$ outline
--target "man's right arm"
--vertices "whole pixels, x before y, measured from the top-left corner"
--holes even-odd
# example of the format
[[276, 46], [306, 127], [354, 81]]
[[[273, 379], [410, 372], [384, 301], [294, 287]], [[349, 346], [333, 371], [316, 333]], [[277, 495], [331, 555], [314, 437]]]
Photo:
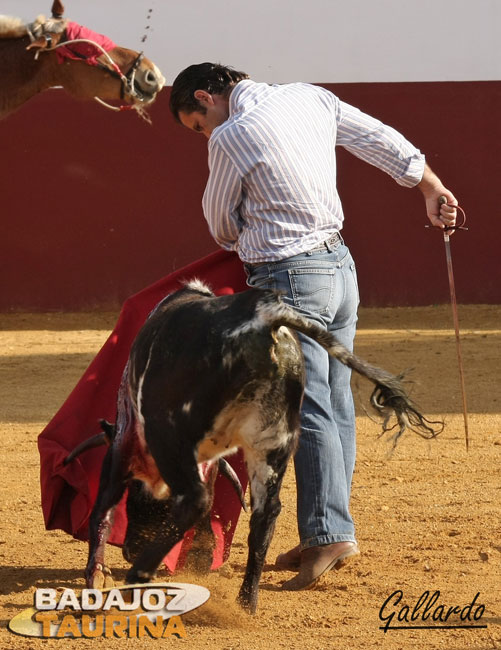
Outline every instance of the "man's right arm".
[[342, 146], [359, 158], [389, 174], [399, 184], [406, 187], [415, 187], [423, 177], [425, 162], [425, 156], [400, 133], [377, 119], [344, 102], [337, 100], [337, 135], [336, 144]]
[[224, 151], [216, 146], [212, 146], [209, 155], [209, 166], [210, 172], [202, 203], [204, 212], [211, 234], [220, 247], [227, 250], [236, 250], [237, 243], [241, 228], [238, 209], [241, 202], [241, 179], [238, 170]]
[[[338, 127], [337, 144], [343, 146], [356, 156], [388, 173], [398, 183], [406, 187], [418, 187], [424, 196], [427, 214], [430, 221], [434, 226], [441, 228], [455, 225], [457, 199], [443, 184], [426, 163], [424, 155], [399, 132], [356, 108], [338, 100], [337, 113], [337, 123]], [[447, 204], [441, 204], [439, 200], [443, 195], [447, 198]]]

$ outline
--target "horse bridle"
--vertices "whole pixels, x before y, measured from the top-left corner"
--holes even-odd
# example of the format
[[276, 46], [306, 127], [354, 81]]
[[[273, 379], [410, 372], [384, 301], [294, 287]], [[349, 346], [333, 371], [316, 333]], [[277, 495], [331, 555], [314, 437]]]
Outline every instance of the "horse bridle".
[[[138, 93], [135, 86], [135, 76], [138, 68], [144, 58], [144, 54], [141, 50], [133, 62], [128, 72], [124, 75], [119, 77], [122, 81], [121, 94], [121, 99], [124, 99], [125, 91], [126, 89], [130, 95], [137, 98], [141, 100], [141, 98]], [[113, 76], [114, 71], [115, 72], [112, 68], [110, 71]]]
[[93, 45], [100, 50], [107, 60], [108, 65], [99, 60], [96, 67], [108, 71], [114, 77], [121, 81], [120, 99], [124, 99], [126, 91], [132, 97], [142, 102], [142, 97], [137, 91], [135, 85], [135, 76], [138, 68], [144, 56], [144, 52], [139, 52], [128, 71], [124, 74], [118, 65], [104, 49], [97, 43], [88, 39], [76, 39], [68, 41], [61, 40], [58, 45], [46, 49], [56, 49], [63, 46], [68, 48], [74, 56], [86, 61], [91, 57], [86, 56], [68, 46], [74, 43], [84, 42]]

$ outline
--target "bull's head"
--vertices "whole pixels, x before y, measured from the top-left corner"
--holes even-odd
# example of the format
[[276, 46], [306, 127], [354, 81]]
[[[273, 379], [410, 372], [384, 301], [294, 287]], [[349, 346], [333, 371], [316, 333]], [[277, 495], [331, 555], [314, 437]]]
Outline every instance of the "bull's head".
[[148, 544], [154, 541], [159, 531], [173, 525], [169, 500], [159, 500], [154, 498], [145, 488], [141, 481], [134, 480], [129, 483], [126, 509], [128, 523], [125, 541], [122, 548], [122, 552], [125, 559], [132, 564]]

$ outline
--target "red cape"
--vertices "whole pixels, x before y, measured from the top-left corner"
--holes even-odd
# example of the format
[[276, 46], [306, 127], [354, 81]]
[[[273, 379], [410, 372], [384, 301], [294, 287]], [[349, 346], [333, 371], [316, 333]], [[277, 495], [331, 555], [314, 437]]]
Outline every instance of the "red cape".
[[[97, 493], [102, 460], [106, 451], [105, 447], [94, 448], [84, 452], [65, 468], [62, 463], [64, 458], [81, 442], [100, 432], [99, 419], [104, 418], [112, 422], [116, 420], [117, 392], [132, 342], [153, 307], [168, 294], [180, 288], [184, 281], [197, 277], [203, 279], [218, 295], [246, 290], [245, 277], [241, 262], [235, 254], [222, 251], [218, 251], [169, 275], [125, 301], [114, 330], [63, 405], [39, 436], [42, 508], [46, 529], [61, 529], [80, 540], [88, 540], [88, 521]], [[212, 569], [217, 568], [227, 559], [241, 507], [233, 488], [226, 478], [219, 476], [216, 482], [215, 497], [212, 513], [212, 526], [217, 540]], [[116, 509], [114, 525], [108, 542], [119, 545], [123, 544], [127, 523], [124, 497]], [[190, 533], [186, 534], [185, 540], [172, 549], [165, 560], [169, 571], [181, 566], [189, 546]], [[248, 482], [242, 456], [237, 454], [228, 459], [238, 475], [244, 491]]]

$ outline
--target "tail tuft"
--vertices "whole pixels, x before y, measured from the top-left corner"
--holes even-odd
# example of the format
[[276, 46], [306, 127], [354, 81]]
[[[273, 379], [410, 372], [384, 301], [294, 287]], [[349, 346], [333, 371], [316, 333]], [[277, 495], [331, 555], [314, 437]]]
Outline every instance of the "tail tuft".
[[[394, 449], [406, 427], [426, 439], [435, 438], [444, 428], [444, 421], [435, 421], [429, 420], [423, 416], [404, 390], [402, 383], [403, 374], [386, 380], [382, 383], [377, 382], [370, 399], [371, 404], [383, 419], [381, 436], [388, 432], [394, 430], [398, 425], [398, 430], [392, 437]], [[397, 422], [390, 426], [390, 421], [393, 415], [396, 417]]]
[[[338, 341], [334, 335], [324, 329], [318, 324], [309, 320], [280, 300], [277, 295], [270, 291], [263, 294], [262, 302], [258, 307], [258, 314], [267, 325], [273, 327], [286, 326], [315, 340], [333, 357], [373, 383], [375, 387], [370, 400], [373, 407], [383, 419], [381, 435], [398, 427], [398, 431], [392, 437], [394, 447], [406, 428], [429, 440], [435, 437], [445, 428], [443, 421], [432, 421], [425, 418], [409, 397], [403, 386], [403, 374], [395, 376], [380, 368], [373, 366], [354, 354]], [[392, 415], [396, 417], [396, 424], [389, 426]]]

